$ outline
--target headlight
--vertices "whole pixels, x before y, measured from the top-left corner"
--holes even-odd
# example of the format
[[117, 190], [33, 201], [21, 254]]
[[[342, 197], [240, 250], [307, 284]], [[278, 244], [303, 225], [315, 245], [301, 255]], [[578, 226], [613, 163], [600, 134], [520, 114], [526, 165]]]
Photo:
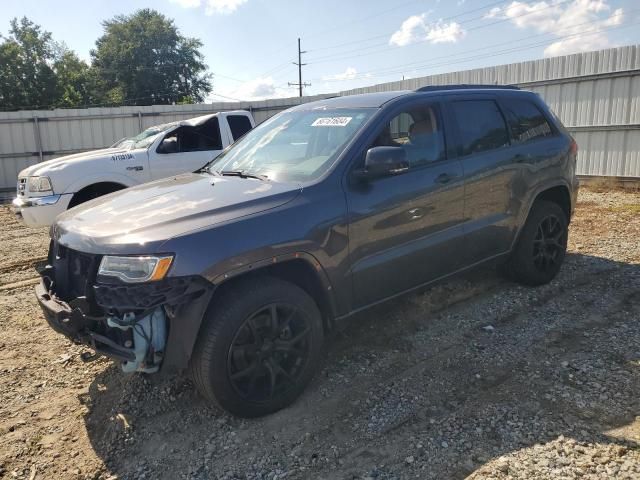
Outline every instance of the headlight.
[[173, 260], [173, 256], [104, 256], [101, 261], [98, 274], [103, 276], [116, 277], [127, 283], [135, 283], [160, 280], [165, 277]]
[[47, 177], [43, 176], [41, 177], [28, 177], [28, 190], [31, 192], [43, 192], [52, 191], [52, 187], [50, 179]]

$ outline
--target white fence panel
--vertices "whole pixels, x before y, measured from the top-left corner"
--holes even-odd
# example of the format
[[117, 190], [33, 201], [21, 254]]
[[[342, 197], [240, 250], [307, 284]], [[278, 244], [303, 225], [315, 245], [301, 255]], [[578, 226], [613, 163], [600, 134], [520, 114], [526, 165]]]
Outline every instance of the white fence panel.
[[589, 175], [640, 177], [640, 46], [635, 45], [598, 51], [422, 77], [311, 97], [279, 99], [251, 102], [229, 102], [192, 105], [76, 109], [45, 111], [0, 112], [0, 189], [13, 189], [20, 170], [35, 163], [69, 153], [105, 147], [126, 136], [131, 136], [150, 126], [225, 110], [238, 109], [251, 110], [258, 124], [280, 111], [295, 105], [332, 96], [399, 90], [413, 90], [422, 86], [465, 83], [500, 84], [517, 84], [540, 94], [576, 137], [579, 145], [578, 173]]

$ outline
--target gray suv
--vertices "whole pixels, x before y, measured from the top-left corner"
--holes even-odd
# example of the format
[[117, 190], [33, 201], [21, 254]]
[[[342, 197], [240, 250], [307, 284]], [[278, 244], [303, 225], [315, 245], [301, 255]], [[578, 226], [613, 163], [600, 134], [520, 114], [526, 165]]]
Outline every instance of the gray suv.
[[549, 282], [558, 272], [565, 255], [568, 227], [578, 191], [575, 170], [577, 145], [559, 121], [537, 95], [511, 87], [457, 85], [333, 98], [301, 105], [278, 114], [255, 128], [201, 170], [126, 189], [78, 206], [60, 215], [52, 227], [49, 260], [35, 293], [50, 325], [62, 334], [118, 361], [124, 371], [163, 372], [188, 371], [201, 394], [234, 414], [247, 417], [263, 415], [285, 407], [299, 396], [319, 366], [324, 338], [338, 322], [377, 303], [488, 262], [501, 262], [512, 279], [533, 286]]

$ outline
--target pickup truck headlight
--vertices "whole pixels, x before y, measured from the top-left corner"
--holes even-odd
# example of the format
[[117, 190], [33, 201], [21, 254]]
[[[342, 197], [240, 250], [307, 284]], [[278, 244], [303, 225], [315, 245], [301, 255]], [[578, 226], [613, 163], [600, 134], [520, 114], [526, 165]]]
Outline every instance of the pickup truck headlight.
[[98, 275], [118, 278], [123, 281], [129, 283], [137, 283], [160, 280], [165, 277], [173, 260], [173, 256], [104, 256], [101, 261], [99, 268]]
[[44, 176], [28, 177], [28, 190], [31, 192], [45, 192], [52, 191], [52, 186], [49, 177]]

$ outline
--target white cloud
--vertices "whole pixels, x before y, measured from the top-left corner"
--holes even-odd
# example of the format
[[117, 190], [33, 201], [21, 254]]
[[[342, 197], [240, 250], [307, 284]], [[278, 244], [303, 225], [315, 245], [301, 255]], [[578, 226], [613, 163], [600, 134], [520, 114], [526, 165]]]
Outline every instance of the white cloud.
[[357, 74], [357, 70], [353, 67], [348, 67], [344, 72], [332, 75], [322, 76], [322, 80], [328, 81], [333, 80], [337, 80], [341, 81], [346, 80], [351, 80], [355, 78]]
[[410, 45], [417, 42], [426, 41], [433, 44], [442, 43], [455, 43], [462, 39], [466, 33], [464, 29], [457, 22], [443, 22], [441, 19], [434, 23], [429, 23], [425, 21], [429, 13], [424, 13], [420, 15], [414, 15], [406, 19], [401, 26], [391, 37], [389, 41], [389, 45], [402, 46]]
[[420, 34], [424, 32], [425, 25], [424, 21], [426, 17], [426, 13], [418, 16], [416, 15], [410, 17], [403, 22], [399, 30], [394, 33], [391, 37], [389, 43], [393, 45], [404, 46], [419, 41]]
[[429, 42], [434, 44], [441, 43], [455, 43], [464, 37], [466, 33], [457, 22], [446, 23], [439, 21], [427, 32], [426, 38]]
[[201, 4], [201, 0], [170, 0], [171, 3], [174, 3], [184, 8], [196, 8], [200, 6]]
[[[297, 87], [281, 86], [276, 85], [271, 75], [266, 77], [259, 77], [244, 83], [236, 87], [232, 88], [222, 89], [217, 92], [223, 97], [230, 99], [245, 100], [259, 100], [277, 98], [291, 97], [297, 95]], [[212, 96], [212, 101], [222, 101], [218, 98]]]
[[205, 14], [210, 16], [211, 15], [219, 14], [224, 15], [230, 14], [234, 12], [242, 5], [249, 0], [169, 0], [170, 2], [178, 5], [184, 8], [197, 8], [204, 4], [205, 6]]
[[[606, 48], [612, 46], [603, 28], [614, 26], [619, 24], [623, 21], [624, 15], [623, 9], [619, 8], [609, 15], [611, 9], [608, 0], [574, 0], [568, 3], [557, 0], [544, 0], [535, 2], [514, 1], [504, 8], [495, 7], [485, 14], [485, 18], [507, 19], [518, 28], [525, 29], [530, 28], [542, 33], [547, 33], [562, 37], [569, 37], [560, 39], [548, 46], [544, 51], [545, 56], [565, 55], [565, 54]], [[583, 32], [589, 35], [578, 35]]]
[[206, 9], [205, 11], [206, 15], [222, 14], [225, 15], [230, 14], [234, 12], [242, 5], [248, 1], [246, 0], [206, 0]]

